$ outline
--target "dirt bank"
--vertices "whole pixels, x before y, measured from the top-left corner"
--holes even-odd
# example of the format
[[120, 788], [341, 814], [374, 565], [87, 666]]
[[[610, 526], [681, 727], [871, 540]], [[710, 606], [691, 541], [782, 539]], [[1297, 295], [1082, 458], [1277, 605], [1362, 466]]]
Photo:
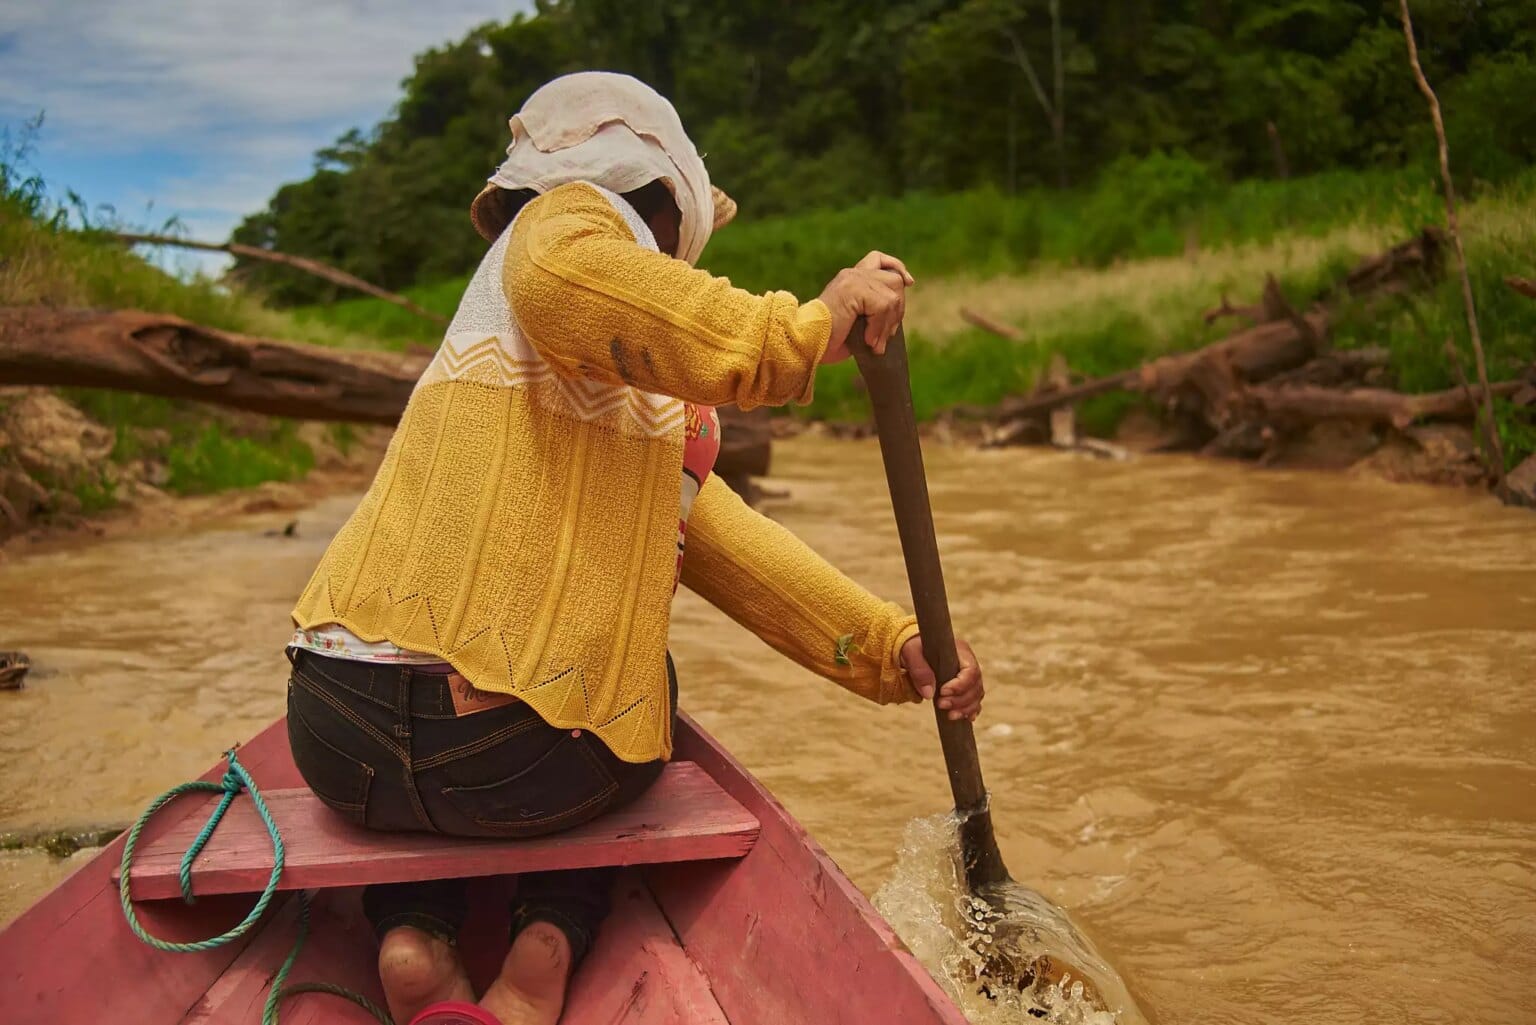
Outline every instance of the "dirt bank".
[[[324, 495], [363, 488], [370, 478], [391, 434], [383, 427], [356, 427], [341, 435], [323, 423], [293, 426], [293, 441], [308, 450], [307, 472], [295, 472], [290, 480], [273, 479], [253, 486], [202, 494], [179, 493], [172, 485], [172, 461], [177, 457], [164, 428], [103, 425], [56, 391], [37, 388], [0, 388], [0, 554], [28, 551], [74, 541], [192, 523], [236, 514], [305, 508]], [[230, 438], [258, 437], [272, 428], [268, 418], [210, 408], [197, 410], [194, 415]]]

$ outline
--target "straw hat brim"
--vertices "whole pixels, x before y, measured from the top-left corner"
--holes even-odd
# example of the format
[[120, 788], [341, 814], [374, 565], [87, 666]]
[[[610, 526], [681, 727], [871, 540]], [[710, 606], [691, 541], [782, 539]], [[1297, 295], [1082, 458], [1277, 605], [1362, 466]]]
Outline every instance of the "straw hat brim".
[[[470, 217], [477, 232], [488, 242], [495, 241], [509, 222], [499, 210], [500, 203], [499, 195], [503, 190], [495, 184], [487, 184], [471, 203]], [[737, 204], [730, 196], [717, 186], [711, 185], [713, 207], [713, 231], [717, 231], [733, 220], [737, 212]]]

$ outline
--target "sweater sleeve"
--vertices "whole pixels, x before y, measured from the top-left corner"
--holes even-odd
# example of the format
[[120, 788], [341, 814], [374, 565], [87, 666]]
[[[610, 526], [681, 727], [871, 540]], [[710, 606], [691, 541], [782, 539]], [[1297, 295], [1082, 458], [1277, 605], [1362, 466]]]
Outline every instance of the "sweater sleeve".
[[743, 408], [810, 401], [816, 368], [831, 336], [831, 313], [819, 299], [803, 304], [787, 291], [755, 295], [680, 260], [640, 247], [620, 213], [594, 187], [571, 183], [530, 201], [514, 225], [503, 270], [503, 285], [514, 317], [527, 338], [560, 373], [619, 383], [705, 405], [737, 404]]
[[867, 699], [881, 704], [919, 700], [899, 662], [900, 647], [917, 632], [916, 620], [893, 603], [883, 602], [833, 567], [787, 530], [750, 508], [718, 476], [711, 476], [699, 493], [688, 520], [681, 581], [791, 660]]

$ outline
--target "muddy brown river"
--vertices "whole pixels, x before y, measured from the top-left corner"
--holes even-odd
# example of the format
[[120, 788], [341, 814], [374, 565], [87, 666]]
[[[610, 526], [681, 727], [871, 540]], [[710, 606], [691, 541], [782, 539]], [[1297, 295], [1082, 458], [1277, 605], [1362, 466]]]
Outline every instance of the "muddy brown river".
[[[1013, 874], [1067, 909], [1137, 994], [1148, 1017], [1163, 1023], [1536, 1023], [1536, 517], [1478, 495], [1164, 457], [1111, 465], [1039, 451], [930, 448], [930, 477], [956, 623], [984, 660], [989, 699], [977, 729], [1004, 853]], [[25, 691], [0, 694], [0, 831], [127, 822], [154, 793], [199, 773], [282, 711], [287, 609], [354, 498], [344, 495], [300, 514], [297, 539], [263, 535], [292, 517], [272, 514], [170, 535], [140, 535], [0, 563], [0, 648], [27, 649], [36, 665]], [[686, 707], [780, 797], [868, 893], [892, 877], [908, 823], [945, 809], [948, 791], [929, 712], [872, 707], [791, 665], [687, 592], [676, 605], [672, 638]], [[802, 437], [778, 446], [772, 514], [872, 589], [903, 601], [905, 582], [875, 446]], [[12, 917], [78, 862], [27, 851], [0, 855], [0, 920]]]

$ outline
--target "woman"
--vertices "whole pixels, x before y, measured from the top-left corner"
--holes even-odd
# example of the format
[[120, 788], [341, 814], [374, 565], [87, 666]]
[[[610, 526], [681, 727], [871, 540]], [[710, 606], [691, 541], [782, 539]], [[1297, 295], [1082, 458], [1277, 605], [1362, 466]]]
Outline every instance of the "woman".
[[[655, 779], [671, 751], [677, 685], [666, 647], [670, 603], [679, 578], [796, 662], [881, 704], [934, 696], [933, 673], [923, 660], [913, 619], [849, 581], [780, 527], [753, 512], [710, 472], [720, 441], [715, 406], [808, 402], [817, 364], [844, 358], [855, 317], [868, 317], [868, 342], [881, 350], [900, 321], [909, 277], [899, 260], [875, 252], [833, 279], [818, 299], [803, 304], [785, 292], [754, 296], [691, 266], [735, 205], [714, 189], [671, 104], [636, 79], [588, 72], [549, 82], [514, 116], [508, 158], [472, 205], [471, 219], [491, 245], [435, 358], [418, 383], [370, 491], [333, 541], [296, 607], [288, 722], [295, 761], [314, 792], [333, 809], [367, 828], [521, 838], [566, 829], [631, 800]], [[518, 880], [511, 952], [478, 1007], [453, 943], [466, 911], [463, 881], [368, 887], [363, 905], [381, 940], [380, 976], [396, 1022], [555, 1023], [570, 975], [607, 911], [608, 871], [530, 874]], [[955, 717], [975, 717], [983, 694], [979, 668], [962, 644], [962, 670], [937, 699]]]

